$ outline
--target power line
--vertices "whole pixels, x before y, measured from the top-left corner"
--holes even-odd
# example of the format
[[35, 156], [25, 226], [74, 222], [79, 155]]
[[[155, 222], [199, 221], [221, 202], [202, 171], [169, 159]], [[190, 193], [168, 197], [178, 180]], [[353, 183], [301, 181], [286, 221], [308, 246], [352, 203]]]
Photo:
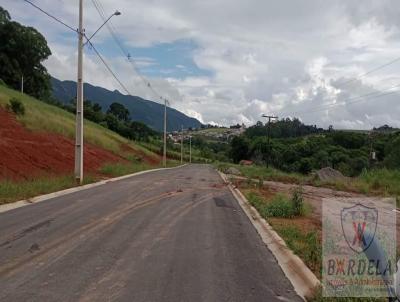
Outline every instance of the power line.
[[[132, 96], [132, 94], [126, 87], [119, 79], [108, 64], [107, 63], [96, 48], [91, 41], [87, 40], [88, 42], [91, 47], [104, 65], [114, 78], [124, 90], [127, 94]], [[85, 37], [87, 39], [86, 34]]]
[[[302, 112], [301, 114], [305, 115], [307, 114], [319, 112], [337, 106], [351, 105], [353, 104], [362, 102], [367, 101], [381, 97], [393, 94], [398, 93], [400, 92], [400, 90], [396, 90], [398, 91], [393, 91], [379, 94], [377, 95], [373, 95], [369, 97], [354, 101], [350, 102], [344, 102], [338, 103], [328, 104], [325, 106], [330, 108], [321, 108], [316, 110], [306, 111]], [[400, 85], [396, 85], [399, 86], [400, 86]]]
[[[122, 53], [127, 59], [131, 66], [134, 72], [141, 80], [148, 89], [158, 98], [162, 100], [164, 99], [154, 88], [150, 82], [143, 77], [139, 71], [139, 70], [134, 61], [129, 53], [125, 48], [122, 43], [115, 31], [111, 22], [110, 22], [106, 24], [106, 25], [108, 29], [116, 44]], [[99, 0], [91, 0], [95, 8], [98, 12], [103, 21], [107, 18], [106, 17], [103, 6]]]
[[66, 27], [72, 31], [74, 31], [76, 34], [78, 31], [79, 30], [72, 28], [74, 27], [70, 26], [58, 18], [49, 13], [40, 7], [33, 3], [29, 0], [22, 0], [24, 1], [40, 11], [49, 17], [53, 19], [57, 22], [61, 24]]
[[382, 69], [395, 63], [399, 61], [400, 61], [400, 57], [397, 58], [384, 64], [374, 68], [350, 80], [338, 84], [339, 88], [347, 85], [370, 74], [377, 71]]
[[[119, 79], [96, 48], [86, 35], [84, 35], [91, 47], [104, 65], [114, 78], [119, 84], [127, 94], [132, 95], [126, 87]], [[74, 29], [70, 26], [56, 17], [52, 15], [40, 7], [33, 3], [29, 0], [22, 0], [29, 4], [57, 22], [63, 25], [72, 31], [76, 32], [77, 33], [79, 31]]]
[[[400, 87], [400, 84], [398, 84], [386, 89], [379, 91], [372, 92], [362, 95], [348, 98], [339, 103], [324, 104], [316, 106], [313, 109], [322, 107], [322, 111], [323, 110], [327, 107], [331, 107], [336, 106], [339, 104], [345, 105], [346, 104], [351, 104], [355, 102], [348, 102], [349, 101], [367, 98], [379, 97], [382, 95], [387, 95], [381, 93], [392, 90], [393, 88], [397, 88]], [[292, 115], [302, 114], [310, 112], [311, 111], [295, 111], [297, 112], [292, 112]], [[289, 114], [287, 111], [280, 114], [286, 115]], [[361, 100], [356, 102], [356, 103], [364, 101], [365, 100]], [[343, 102], [345, 102], [347, 103], [343, 103]]]

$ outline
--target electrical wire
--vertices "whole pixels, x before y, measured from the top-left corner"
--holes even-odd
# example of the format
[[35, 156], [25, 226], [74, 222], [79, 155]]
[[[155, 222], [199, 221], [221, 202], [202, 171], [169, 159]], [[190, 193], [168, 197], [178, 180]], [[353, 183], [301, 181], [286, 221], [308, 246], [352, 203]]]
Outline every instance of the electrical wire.
[[[300, 114], [305, 115], [309, 114], [323, 111], [333, 107], [340, 106], [351, 105], [353, 104], [371, 100], [381, 97], [393, 94], [398, 93], [400, 92], [400, 90], [396, 90], [398, 91], [394, 91], [383, 93], [381, 93], [377, 95], [373, 95], [362, 99], [350, 102], [343, 102], [339, 103], [327, 104], [322, 108], [316, 110], [312, 110], [301, 112], [300, 113], [298, 112], [294, 114]], [[400, 86], [400, 85], [396, 85], [399, 86]], [[360, 98], [362, 97], [361, 95]], [[324, 108], [327, 107], [329, 108]]]
[[366, 76], [393, 64], [400, 61], [400, 57], [397, 58], [384, 64], [374, 68], [350, 80], [338, 84], [339, 88], [343, 87], [349, 84]]
[[79, 30], [72, 28], [74, 27], [70, 26], [58, 18], [54, 16], [46, 11], [29, 0], [22, 0], [24, 1], [32, 6], [43, 13], [57, 22], [63, 25], [72, 31], [74, 31], [76, 34], [78, 31]]
[[[106, 61], [91, 41], [90, 42], [88, 38], [84, 33], [84, 36], [92, 49], [93, 49], [95, 53], [106, 68], [114, 78], [127, 94], [132, 95], [130, 92], [122, 82], [113, 71]], [[40, 11], [57, 22], [78, 34], [78, 30], [73, 29], [73, 28], [58, 18], [54, 16], [40, 7], [28, 0], [22, 0], [24, 1]]]
[[[165, 100], [164, 99], [154, 88], [150, 82], [141, 75], [137, 66], [127, 50], [126, 50], [118, 36], [115, 32], [115, 28], [113, 28], [112, 22], [108, 22], [106, 25], [118, 48], [119, 48], [123, 55], [127, 59], [131, 66], [134, 72], [141, 80], [144, 84], [155, 96], [161, 100]], [[104, 10], [104, 8], [99, 0], [91, 0], [95, 8], [99, 14], [102, 20], [104, 21], [107, 19]]]
[[114, 78], [119, 84], [127, 94], [132, 96], [132, 94], [121, 81], [116, 75], [108, 64], [96, 48], [91, 41], [90, 42], [85, 34], [85, 37], [87, 40], [90, 46], [94, 51], [104, 65]]
[[[317, 106], [316, 105], [313, 109], [322, 107], [323, 111], [325, 108], [323, 107], [331, 107], [336, 106], [339, 104], [345, 105], [346, 104], [351, 104], [354, 102], [348, 102], [349, 101], [361, 99], [379, 97], [382, 95], [387, 95], [382, 93], [384, 93], [384, 92], [392, 90], [392, 89], [400, 87], [400, 84], [398, 84], [383, 90], [371, 92], [363, 95], [352, 97], [346, 99], [342, 102], [346, 102], [346, 103], [337, 103], [325, 104]], [[308, 113], [311, 111], [297, 111], [290, 114], [293, 116], [300, 114]], [[290, 113], [287, 111], [283, 111], [285, 112], [281, 112], [281, 115], [287, 115]], [[364, 100], [361, 100], [355, 103], [361, 102]]]

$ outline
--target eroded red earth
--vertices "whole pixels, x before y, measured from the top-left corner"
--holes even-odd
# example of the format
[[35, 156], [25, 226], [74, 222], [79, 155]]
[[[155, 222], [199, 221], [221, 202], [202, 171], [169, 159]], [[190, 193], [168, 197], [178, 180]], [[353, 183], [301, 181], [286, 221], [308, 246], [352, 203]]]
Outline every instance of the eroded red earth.
[[[4, 109], [0, 107], [0, 179], [25, 179], [48, 174], [61, 175], [73, 174], [74, 165], [74, 142], [73, 140], [60, 135], [48, 133], [33, 132], [25, 128], [16, 120], [15, 116]], [[116, 155], [108, 151], [89, 144], [85, 144], [84, 149], [84, 172], [95, 172], [105, 163], [126, 161], [121, 157]]]

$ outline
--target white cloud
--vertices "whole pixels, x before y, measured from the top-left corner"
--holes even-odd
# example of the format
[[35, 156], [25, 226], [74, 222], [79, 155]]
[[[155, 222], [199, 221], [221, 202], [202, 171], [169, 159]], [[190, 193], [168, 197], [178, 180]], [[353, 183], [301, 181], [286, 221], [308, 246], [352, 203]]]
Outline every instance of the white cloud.
[[[122, 16], [113, 19], [114, 28], [129, 47], [149, 46], [188, 38], [200, 47], [191, 53], [194, 63], [200, 68], [211, 71], [209, 76], [198, 76], [187, 73], [187, 77], [173, 79], [169, 70], [164, 68], [164, 78], [150, 79], [154, 87], [171, 100], [172, 106], [204, 121], [222, 124], [245, 123], [250, 124], [260, 119], [260, 114], [271, 112], [282, 116], [298, 114], [305, 122], [327, 127], [330, 123], [337, 127], [368, 128], [385, 123], [400, 126], [400, 112], [398, 96], [394, 95], [352, 103], [349, 99], [374, 91], [379, 91], [400, 83], [398, 73], [400, 62], [394, 64], [349, 84], [343, 84], [365, 72], [399, 56], [400, 44], [400, 2], [392, 0], [365, 0], [362, 5], [356, 0], [309, 1], [299, 0], [251, 0], [247, 1], [219, 0], [212, 1], [144, 0], [101, 0], [107, 16], [117, 9], [122, 11]], [[74, 35], [65, 35], [65, 29], [21, 2], [0, 0], [0, 4], [10, 11], [13, 17], [22, 22], [36, 27], [46, 36], [54, 54], [45, 64], [52, 74], [61, 79], [75, 79], [76, 43]], [[114, 56], [106, 58], [133, 93], [146, 98], [156, 99], [138, 77], [133, 77], [129, 66], [123, 58]], [[111, 89], [121, 90], [88, 49], [85, 59], [85, 77], [89, 82]], [[37, 3], [63, 19], [69, 24], [77, 24], [77, 4], [73, 1], [36, 0]], [[85, 8], [85, 23], [88, 33], [102, 23], [91, 3], [87, 0]], [[137, 59], [141, 67], [159, 68], [157, 63], [145, 57]], [[110, 36], [105, 29], [96, 38], [97, 44]], [[184, 64], [176, 64], [177, 69], [186, 70]], [[346, 105], [331, 105], [337, 103], [349, 103]]]

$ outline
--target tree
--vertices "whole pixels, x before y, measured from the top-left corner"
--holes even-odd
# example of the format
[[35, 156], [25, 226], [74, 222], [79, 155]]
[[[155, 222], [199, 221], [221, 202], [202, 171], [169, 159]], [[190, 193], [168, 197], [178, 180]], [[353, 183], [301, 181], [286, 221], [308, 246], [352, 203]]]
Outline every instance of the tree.
[[124, 122], [128, 122], [130, 119], [130, 113], [128, 109], [121, 104], [116, 102], [115, 102], [111, 104], [107, 112], [108, 114], [112, 114], [113, 115], [119, 120]]
[[120, 123], [115, 115], [111, 114], [107, 114], [105, 120], [109, 129], [113, 131], [118, 132], [120, 128]]
[[0, 7], [0, 42], [0, 77], [6, 84], [15, 89], [20, 89], [22, 76], [24, 76], [24, 91], [28, 94], [41, 99], [46, 99], [50, 97], [51, 93], [51, 89], [50, 76], [42, 63], [45, 60], [51, 55], [46, 39], [35, 29], [31, 27], [26, 27], [16, 22], [12, 21], [8, 12]]
[[240, 160], [248, 158], [247, 157], [249, 149], [247, 141], [242, 137], [234, 137], [231, 142], [231, 148], [230, 153], [232, 160], [236, 163], [240, 162]]
[[1, 6], [0, 8], [0, 25], [3, 25], [11, 20], [11, 18], [7, 10], [4, 10]]
[[387, 153], [387, 157], [385, 159], [385, 163], [386, 167], [391, 169], [400, 168], [400, 135], [398, 135], [397, 138], [393, 139], [387, 146], [385, 152]]

